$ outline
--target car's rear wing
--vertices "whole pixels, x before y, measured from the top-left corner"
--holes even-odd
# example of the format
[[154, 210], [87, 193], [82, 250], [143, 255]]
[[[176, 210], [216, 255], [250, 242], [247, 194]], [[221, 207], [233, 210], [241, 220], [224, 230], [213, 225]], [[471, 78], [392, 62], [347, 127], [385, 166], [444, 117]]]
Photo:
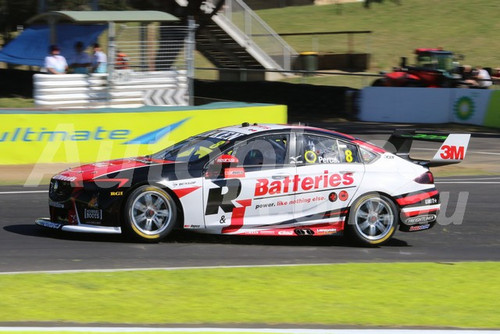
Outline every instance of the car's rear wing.
[[[396, 130], [388, 140], [387, 144], [383, 147], [388, 151], [394, 153], [403, 158], [427, 167], [433, 167], [459, 163], [464, 160], [471, 134], [453, 134], [431, 133], [418, 133], [414, 130]], [[422, 141], [443, 142], [431, 160], [426, 160], [414, 159], [410, 157], [410, 153], [411, 147], [414, 141]]]

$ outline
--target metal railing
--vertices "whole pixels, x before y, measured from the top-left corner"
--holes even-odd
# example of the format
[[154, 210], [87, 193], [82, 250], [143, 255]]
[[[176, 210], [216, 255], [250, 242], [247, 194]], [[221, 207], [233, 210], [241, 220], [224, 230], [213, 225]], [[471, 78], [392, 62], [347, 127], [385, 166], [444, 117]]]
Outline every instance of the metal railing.
[[[289, 45], [269, 26], [249, 7], [241, 0], [226, 0], [224, 6], [217, 14], [226, 24], [230, 23], [233, 28], [237, 28], [240, 32], [240, 34], [244, 40], [244, 44], [248, 47], [260, 50], [266, 55], [270, 57], [276, 66], [267, 66], [263, 64], [268, 69], [274, 68], [280, 70], [291, 70], [293, 61], [299, 54]], [[213, 21], [217, 21], [216, 16]]]

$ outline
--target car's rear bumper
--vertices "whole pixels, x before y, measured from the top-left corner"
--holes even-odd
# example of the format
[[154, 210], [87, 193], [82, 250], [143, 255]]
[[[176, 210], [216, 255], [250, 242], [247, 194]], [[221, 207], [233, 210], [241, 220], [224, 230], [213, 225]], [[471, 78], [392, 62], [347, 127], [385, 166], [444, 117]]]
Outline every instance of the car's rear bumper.
[[406, 232], [413, 232], [425, 230], [431, 228], [435, 225], [440, 208], [440, 204], [432, 204], [434, 205], [413, 206], [401, 209], [401, 214], [402, 212], [401, 218], [402, 224], [400, 224], [400, 230]]
[[35, 220], [35, 224], [42, 227], [70, 232], [87, 233], [110, 234], [121, 234], [121, 227], [101, 226], [97, 226], [85, 224], [73, 225], [66, 225], [50, 221], [50, 219], [46, 218], [40, 218]]

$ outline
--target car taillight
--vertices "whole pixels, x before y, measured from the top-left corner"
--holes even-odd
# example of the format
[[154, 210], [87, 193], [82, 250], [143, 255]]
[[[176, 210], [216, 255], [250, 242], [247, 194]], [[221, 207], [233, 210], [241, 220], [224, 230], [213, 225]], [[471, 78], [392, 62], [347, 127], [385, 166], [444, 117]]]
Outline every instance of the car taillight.
[[415, 182], [422, 184], [432, 184], [434, 183], [434, 179], [433, 174], [429, 171], [426, 172], [414, 179]]

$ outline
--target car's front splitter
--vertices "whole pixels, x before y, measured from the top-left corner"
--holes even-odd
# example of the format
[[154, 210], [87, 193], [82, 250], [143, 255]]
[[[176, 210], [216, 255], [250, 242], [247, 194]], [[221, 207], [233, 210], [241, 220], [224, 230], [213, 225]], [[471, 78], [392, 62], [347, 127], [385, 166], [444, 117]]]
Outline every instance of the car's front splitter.
[[50, 221], [50, 219], [46, 218], [40, 218], [35, 220], [35, 224], [42, 227], [59, 230], [70, 232], [90, 233], [105, 234], [121, 234], [121, 227], [103, 226], [97, 226], [85, 224], [73, 225], [66, 225]]

